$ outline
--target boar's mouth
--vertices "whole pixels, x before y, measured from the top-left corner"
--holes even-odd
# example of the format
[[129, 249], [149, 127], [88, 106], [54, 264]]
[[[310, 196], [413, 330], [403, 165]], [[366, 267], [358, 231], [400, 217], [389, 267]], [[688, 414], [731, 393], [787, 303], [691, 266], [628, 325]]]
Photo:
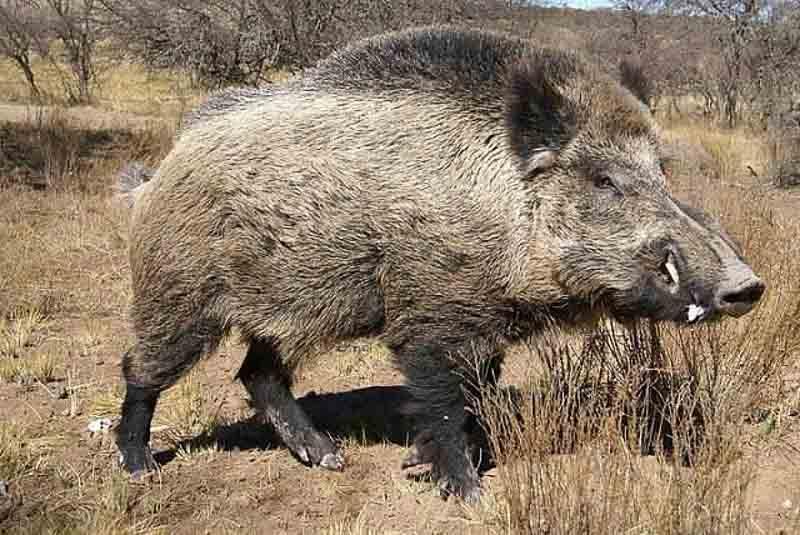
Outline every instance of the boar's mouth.
[[719, 252], [704, 244], [701, 248], [694, 244], [681, 244], [670, 238], [659, 238], [639, 246], [625, 262], [617, 252], [590, 248], [580, 245], [567, 249], [559, 276], [564, 292], [589, 312], [605, 314], [623, 322], [628, 322], [646, 318], [658, 321], [668, 321], [683, 325], [694, 325], [719, 319], [724, 316], [739, 317], [752, 310], [764, 294], [766, 286], [736, 250]]
[[[659, 268], [659, 272], [663, 282], [671, 294], [676, 295], [680, 292], [681, 286], [681, 280], [678, 269], [677, 256], [673, 248], [668, 248]], [[711, 317], [715, 315], [712, 307], [702, 304], [698, 296], [695, 292], [689, 292], [690, 298], [690, 302], [685, 307], [681, 316], [685, 313], [685, 317], [680, 317], [675, 319], [682, 320], [689, 324], [694, 324]]]
[[623, 320], [646, 317], [658, 320], [665, 320], [685, 325], [695, 325], [701, 322], [713, 321], [725, 316], [739, 317], [750, 311], [760, 299], [765, 289], [764, 283], [741, 261], [722, 267], [721, 273], [711, 276], [713, 283], [705, 281], [703, 276], [696, 275], [676, 248], [671, 245], [660, 249], [662, 252], [648, 262], [650, 267], [645, 270], [639, 283], [629, 290], [615, 296], [607, 308], [617, 318]]

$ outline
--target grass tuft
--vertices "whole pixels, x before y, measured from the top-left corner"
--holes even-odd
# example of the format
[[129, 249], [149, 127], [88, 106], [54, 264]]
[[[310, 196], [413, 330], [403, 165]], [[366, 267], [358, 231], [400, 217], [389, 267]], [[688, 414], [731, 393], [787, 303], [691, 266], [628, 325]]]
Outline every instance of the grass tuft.
[[55, 377], [61, 363], [61, 358], [57, 355], [43, 350], [31, 351], [35, 344], [37, 334], [45, 327], [46, 317], [36, 309], [30, 309], [12, 314], [10, 318], [0, 318], [0, 381], [28, 384], [38, 381], [44, 383], [52, 381]]
[[157, 419], [157, 425], [164, 426], [163, 436], [170, 445], [177, 446], [195, 437], [211, 435], [214, 428], [222, 423], [219, 407], [212, 405], [205, 395], [206, 390], [201, 381], [197, 372], [193, 371], [165, 394]]
[[767, 441], [753, 423], [754, 407], [763, 407], [763, 390], [782, 368], [779, 363], [754, 359], [745, 368], [724, 340], [722, 328], [711, 328], [695, 333], [660, 332], [638, 326], [620, 333], [608, 328], [595, 333], [582, 350], [577, 350], [554, 334], [532, 343], [531, 356], [543, 372], [534, 374], [518, 400], [504, 396], [487, 398], [482, 405], [498, 467], [500, 510], [506, 513], [489, 521], [501, 530], [517, 533], [618, 533], [627, 531], [649, 533], [752, 533], [749, 491], [757, 469], [758, 454], [778, 445], [779, 432]]
[[13, 359], [20, 358], [24, 353], [27, 348], [31, 346], [36, 332], [41, 328], [45, 320], [44, 316], [38, 309], [30, 309], [14, 313], [10, 318], [0, 318], [0, 358]]
[[13, 481], [29, 471], [33, 464], [35, 457], [29, 445], [28, 437], [23, 433], [23, 429], [19, 425], [12, 422], [0, 422], [0, 473], [5, 481]]

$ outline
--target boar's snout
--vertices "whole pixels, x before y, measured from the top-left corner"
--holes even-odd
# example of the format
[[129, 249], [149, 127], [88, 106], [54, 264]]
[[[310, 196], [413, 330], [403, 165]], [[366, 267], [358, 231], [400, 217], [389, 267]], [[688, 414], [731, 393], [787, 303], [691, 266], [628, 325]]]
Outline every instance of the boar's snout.
[[745, 260], [739, 247], [718, 223], [700, 210], [677, 203], [680, 222], [676, 227], [674, 248], [683, 253], [676, 256], [679, 266], [682, 262], [685, 267], [688, 280], [683, 292], [675, 292], [677, 297], [688, 295], [689, 301], [684, 314], [679, 314], [677, 318], [693, 323], [700, 320], [717, 318], [721, 316], [740, 317], [751, 311], [762, 297], [766, 289], [766, 285]]
[[765, 284], [746, 264], [738, 263], [727, 269], [714, 297], [714, 307], [723, 314], [735, 317], [741, 316], [749, 312], [761, 298], [766, 288]]
[[700, 240], [685, 239], [688, 233], [683, 233], [684, 239], [659, 239], [649, 243], [641, 249], [638, 255], [642, 273], [641, 283], [634, 285], [631, 290], [622, 290], [618, 297], [611, 301], [611, 308], [616, 317], [644, 316], [660, 320], [670, 320], [682, 324], [695, 324], [701, 321], [719, 319], [723, 316], [740, 317], [751, 311], [763, 296], [767, 286], [741, 257], [735, 246], [726, 236], [710, 228], [700, 227]]

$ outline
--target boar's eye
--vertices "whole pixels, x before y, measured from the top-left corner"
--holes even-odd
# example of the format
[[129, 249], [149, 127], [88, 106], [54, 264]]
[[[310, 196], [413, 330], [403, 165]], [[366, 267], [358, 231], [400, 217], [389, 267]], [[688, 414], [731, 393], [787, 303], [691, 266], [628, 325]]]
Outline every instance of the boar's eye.
[[668, 166], [666, 161], [662, 159], [662, 160], [659, 161], [660, 172], [661, 170], [662, 175], [666, 177], [666, 178], [670, 178], [670, 169]]
[[594, 184], [597, 188], [602, 190], [606, 190], [615, 194], [616, 195], [621, 195], [621, 192], [617, 185], [611, 177], [606, 174], [599, 174], [594, 176]]

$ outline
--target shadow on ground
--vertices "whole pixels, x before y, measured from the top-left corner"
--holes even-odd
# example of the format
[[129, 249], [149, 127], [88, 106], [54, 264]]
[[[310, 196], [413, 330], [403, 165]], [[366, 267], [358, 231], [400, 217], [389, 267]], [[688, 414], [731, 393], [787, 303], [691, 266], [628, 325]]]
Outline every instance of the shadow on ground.
[[[316, 428], [339, 439], [350, 438], [369, 444], [388, 442], [403, 446], [410, 444], [415, 434], [416, 423], [408, 408], [412, 400], [409, 390], [401, 385], [377, 386], [336, 393], [317, 394], [312, 392], [297, 401], [312, 420]], [[281, 448], [281, 441], [258, 414], [245, 420], [219, 426], [209, 433], [188, 440], [180, 444], [178, 448], [215, 444], [221, 449], [228, 451]], [[176, 455], [175, 449], [156, 453], [156, 460], [161, 464], [169, 463]]]
[[[318, 394], [312, 392], [297, 401], [309, 416], [317, 429], [339, 439], [354, 439], [363, 445], [387, 442], [402, 446], [410, 446], [419, 432], [413, 409], [414, 401], [408, 388], [398, 385], [369, 387], [336, 393]], [[690, 426], [694, 431], [689, 450], [681, 453], [679, 463], [688, 466], [702, 443], [705, 414], [696, 407], [680, 417], [686, 422], [673, 422], [665, 408], [669, 398], [664, 391], [676, 378], [666, 373], [671, 377], [660, 377], [652, 381], [651, 388], [642, 390], [641, 396], [649, 400], [649, 405], [639, 404], [632, 415], [641, 424], [632, 428], [646, 430], [635, 438], [643, 455], [651, 455], [659, 451], [666, 454], [673, 454], [673, 423]], [[176, 449], [159, 452], [155, 459], [162, 465], [174, 460], [177, 449], [193, 449], [214, 444], [224, 451], [283, 448], [279, 438], [258, 414], [248, 419], [218, 426], [208, 433], [182, 442]], [[551, 454], [573, 453], [576, 445], [568, 428], [575, 423], [579, 413], [578, 407], [592, 405], [597, 408], [595, 418], [598, 432], [602, 429], [615, 404], [606, 385], [597, 385], [580, 393], [582, 402], [567, 404], [573, 407], [558, 420], [564, 422], [563, 437], [554, 439]], [[510, 404], [504, 405], [511, 421], [515, 420], [519, 425], [531, 425], [537, 396], [533, 391], [522, 391], [510, 385], [501, 389], [500, 394]], [[473, 417], [467, 430], [473, 449], [474, 459], [480, 471], [490, 470], [495, 465], [486, 428]], [[624, 411], [616, 416], [622, 433], [631, 428], [628, 418], [632, 416]], [[501, 436], [495, 443], [504, 443]]]

